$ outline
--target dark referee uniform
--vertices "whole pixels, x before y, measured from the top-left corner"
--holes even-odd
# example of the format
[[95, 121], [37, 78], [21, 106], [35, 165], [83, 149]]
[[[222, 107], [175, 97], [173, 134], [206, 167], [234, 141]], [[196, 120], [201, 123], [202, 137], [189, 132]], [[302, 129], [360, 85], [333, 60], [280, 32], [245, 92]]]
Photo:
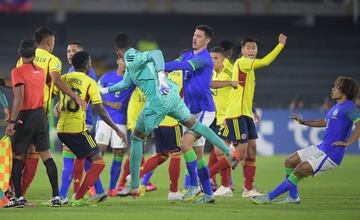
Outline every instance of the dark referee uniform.
[[44, 109], [44, 95], [45, 75], [42, 69], [33, 63], [27, 63], [13, 69], [11, 76], [12, 76], [12, 83], [14, 88], [23, 85], [24, 87], [24, 94], [23, 105], [16, 121], [22, 121], [23, 123], [18, 126], [12, 140], [13, 148], [13, 152], [17, 154], [27, 154], [29, 145], [34, 143], [37, 152], [49, 150], [49, 144], [48, 121], [47, 121]]

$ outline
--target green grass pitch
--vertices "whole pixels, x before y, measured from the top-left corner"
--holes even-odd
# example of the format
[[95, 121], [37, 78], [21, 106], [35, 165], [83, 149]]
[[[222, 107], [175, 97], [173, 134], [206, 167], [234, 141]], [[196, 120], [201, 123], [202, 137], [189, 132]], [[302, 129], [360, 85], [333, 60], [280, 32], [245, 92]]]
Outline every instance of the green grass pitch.
[[[256, 220], [261, 219], [299, 219], [304, 220], [327, 219], [360, 219], [360, 156], [346, 156], [343, 163], [339, 168], [315, 178], [310, 177], [300, 183], [299, 191], [302, 201], [300, 205], [270, 205], [262, 206], [254, 205], [248, 200], [241, 198], [242, 178], [242, 172], [239, 168], [233, 172], [233, 179], [236, 190], [233, 198], [224, 199], [217, 199], [216, 204], [201, 205], [183, 202], [171, 202], [167, 200], [169, 184], [167, 169], [168, 169], [168, 162], [158, 168], [152, 178], [152, 182], [158, 185], [158, 190], [147, 194], [142, 198], [138, 199], [128, 198], [111, 198], [95, 207], [70, 207], [66, 206], [57, 209], [43, 206], [40, 203], [49, 199], [51, 190], [43, 165], [39, 163], [37, 175], [27, 195], [28, 200], [35, 203], [36, 207], [20, 209], [0, 209], [0, 219], [33, 220], [37, 219], [60, 220], [89, 220], [93, 219], [102, 220], [158, 219], [174, 220], [178, 219], [185, 220], [215, 219], [219, 220], [242, 219]], [[286, 156], [275, 156], [273, 157], [258, 157], [257, 164], [256, 186], [263, 190], [271, 191], [284, 177], [283, 162]], [[108, 186], [111, 156], [106, 154], [107, 165], [101, 177], [105, 188]], [[61, 155], [57, 153], [56, 158], [60, 182], [62, 165]], [[181, 176], [180, 187], [184, 180]]]

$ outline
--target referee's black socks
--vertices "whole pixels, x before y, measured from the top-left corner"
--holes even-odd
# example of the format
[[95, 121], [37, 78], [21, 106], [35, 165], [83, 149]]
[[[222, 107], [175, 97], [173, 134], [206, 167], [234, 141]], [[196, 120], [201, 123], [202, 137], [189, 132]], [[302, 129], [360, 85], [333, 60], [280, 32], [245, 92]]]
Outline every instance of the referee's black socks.
[[22, 196], [22, 191], [21, 193], [22, 187], [21, 188], [22, 177], [22, 172], [25, 165], [25, 162], [21, 160], [17, 159], [15, 159], [13, 160], [12, 173], [12, 178], [15, 190], [15, 197], [18, 198]]
[[50, 158], [45, 161], [44, 160], [44, 164], [46, 168], [47, 173], [52, 189], [52, 197], [59, 196], [58, 180], [58, 176], [57, 169], [56, 165], [53, 159], [54, 158]]

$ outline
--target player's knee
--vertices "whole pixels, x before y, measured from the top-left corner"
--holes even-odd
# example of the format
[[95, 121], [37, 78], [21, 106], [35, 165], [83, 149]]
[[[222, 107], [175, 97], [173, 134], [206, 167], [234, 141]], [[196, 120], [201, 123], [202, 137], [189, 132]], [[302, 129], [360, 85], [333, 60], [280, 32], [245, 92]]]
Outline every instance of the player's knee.
[[53, 157], [52, 156], [52, 155], [50, 151], [48, 150], [43, 151], [39, 152], [40, 154], [41, 159], [43, 162]]
[[183, 152], [187, 152], [188, 150], [192, 149], [193, 145], [193, 143], [194, 143], [196, 139], [194, 135], [192, 133], [186, 132], [185, 133], [181, 139], [181, 147]]
[[123, 157], [124, 153], [123, 149], [113, 149], [113, 156], [122, 157]]
[[15, 153], [13, 156], [14, 159], [20, 160], [24, 162], [26, 161], [27, 157], [27, 155], [25, 154], [19, 153]]
[[193, 116], [190, 118], [190, 119], [184, 122], [181, 123], [188, 128], [190, 128], [194, 127], [197, 121], [196, 120]]
[[93, 154], [86, 159], [89, 160], [91, 163], [95, 161], [100, 161], [102, 160], [103, 162], [103, 157], [101, 153], [100, 152], [98, 153]]
[[131, 141], [132, 140], [139, 141], [143, 141], [145, 140], [147, 135], [141, 132], [136, 129], [135, 129], [130, 136]]

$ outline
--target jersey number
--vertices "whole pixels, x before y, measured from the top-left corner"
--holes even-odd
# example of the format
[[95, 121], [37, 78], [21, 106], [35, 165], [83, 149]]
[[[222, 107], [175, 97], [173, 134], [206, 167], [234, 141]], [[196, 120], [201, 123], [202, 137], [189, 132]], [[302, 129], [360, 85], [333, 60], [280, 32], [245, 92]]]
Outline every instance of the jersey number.
[[[63, 96], [62, 105], [61, 111], [67, 111], [75, 113], [76, 112], [80, 109], [80, 106], [71, 98], [67, 95], [64, 94]], [[81, 93], [80, 89], [76, 88], [71, 88], [71, 90], [79, 96], [81, 95]]]

